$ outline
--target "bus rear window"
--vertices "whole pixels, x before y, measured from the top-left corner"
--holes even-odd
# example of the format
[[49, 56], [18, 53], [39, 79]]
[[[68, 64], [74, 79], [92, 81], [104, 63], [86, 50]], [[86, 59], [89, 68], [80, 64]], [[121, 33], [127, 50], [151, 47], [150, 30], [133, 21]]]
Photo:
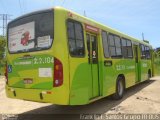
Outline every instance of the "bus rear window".
[[14, 53], [29, 52], [41, 50], [48, 49], [51, 47], [53, 41], [54, 33], [53, 31], [54, 27], [53, 25], [54, 21], [53, 10], [48, 10], [50, 11], [41, 12], [33, 14], [28, 15], [15, 20], [8, 24], [8, 48], [10, 53]]

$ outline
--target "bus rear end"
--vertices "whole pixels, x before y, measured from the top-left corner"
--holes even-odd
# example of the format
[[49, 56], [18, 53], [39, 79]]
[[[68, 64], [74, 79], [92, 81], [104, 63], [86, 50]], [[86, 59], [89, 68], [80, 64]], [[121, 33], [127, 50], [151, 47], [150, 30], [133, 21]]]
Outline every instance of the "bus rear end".
[[[67, 55], [63, 55], [66, 47], [62, 46], [66, 44], [64, 39], [59, 40], [59, 35], [54, 34], [57, 28], [60, 30], [64, 28], [58, 28], [55, 22], [59, 22], [58, 25], [63, 20], [58, 20], [57, 13], [53, 9], [41, 11], [32, 13], [18, 18], [14, 20], [8, 24], [7, 35], [7, 56], [6, 73], [5, 75], [7, 80], [6, 83], [6, 93], [9, 98], [14, 98], [27, 100], [31, 101], [46, 102], [58, 104], [65, 104], [63, 105], [69, 104], [69, 85], [67, 72], [65, 72], [67, 68], [66, 64], [67, 60]], [[59, 49], [56, 47], [59, 46]], [[63, 24], [65, 25], [65, 21]], [[63, 30], [62, 33], [63, 35]]]

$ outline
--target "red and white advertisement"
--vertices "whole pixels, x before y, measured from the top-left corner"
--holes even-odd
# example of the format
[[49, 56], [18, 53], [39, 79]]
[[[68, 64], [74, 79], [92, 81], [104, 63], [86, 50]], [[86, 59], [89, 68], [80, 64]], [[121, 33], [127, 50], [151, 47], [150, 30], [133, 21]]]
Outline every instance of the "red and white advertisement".
[[33, 39], [35, 38], [35, 22], [30, 22], [25, 24], [24, 24], [11, 28], [9, 28], [8, 35], [9, 46], [9, 50], [12, 52], [15, 52], [21, 50], [29, 49], [34, 48], [35, 43], [34, 43]]
[[99, 33], [99, 28], [86, 24], [85, 23], [85, 27], [86, 31], [97, 33]]

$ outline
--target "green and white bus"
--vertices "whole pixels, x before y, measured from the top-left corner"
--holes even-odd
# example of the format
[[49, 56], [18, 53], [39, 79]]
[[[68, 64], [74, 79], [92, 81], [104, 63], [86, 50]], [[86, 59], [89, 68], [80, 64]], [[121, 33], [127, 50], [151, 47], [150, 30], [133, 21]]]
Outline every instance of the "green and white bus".
[[85, 17], [60, 7], [56, 7], [51, 9], [34, 12], [20, 17], [12, 21], [8, 24], [7, 35], [7, 50], [6, 81], [6, 93], [9, 98], [23, 99], [25, 100], [65, 105], [80, 105], [87, 104], [107, 96], [113, 95], [115, 99], [122, 99], [125, 89], [143, 81], [147, 80], [153, 75], [152, 54], [152, 47], [147, 43], [136, 39]]

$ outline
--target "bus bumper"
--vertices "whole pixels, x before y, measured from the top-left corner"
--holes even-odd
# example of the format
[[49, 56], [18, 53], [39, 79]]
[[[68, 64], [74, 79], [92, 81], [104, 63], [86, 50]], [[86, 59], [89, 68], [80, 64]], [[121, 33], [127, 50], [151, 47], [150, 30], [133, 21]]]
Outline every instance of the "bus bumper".
[[51, 103], [59, 105], [68, 105], [69, 103], [69, 98], [67, 94], [65, 96], [64, 92], [63, 94], [58, 92], [58, 90], [53, 91], [55, 90], [54, 89], [52, 90], [47, 90], [31, 89], [17, 88], [13, 88], [6, 85], [5, 89], [7, 97], [10, 98], [17, 99], [21, 99], [25, 100], [30, 101], [40, 102]]

